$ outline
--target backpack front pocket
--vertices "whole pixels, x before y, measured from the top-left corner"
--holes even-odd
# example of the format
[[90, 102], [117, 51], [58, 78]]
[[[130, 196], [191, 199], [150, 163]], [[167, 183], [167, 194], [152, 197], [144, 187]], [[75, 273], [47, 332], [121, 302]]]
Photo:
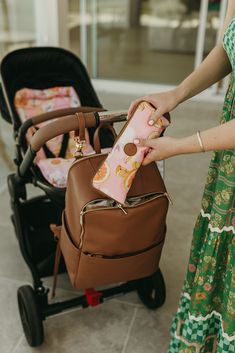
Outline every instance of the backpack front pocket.
[[60, 245], [59, 243], [65, 262], [66, 266], [72, 285], [75, 286], [75, 281], [77, 274], [80, 259], [81, 251], [81, 250], [76, 247], [73, 243], [69, 234], [66, 224], [65, 214], [63, 212], [62, 219], [62, 225], [60, 239], [59, 238]]
[[[168, 199], [165, 193], [157, 193], [159, 194], [144, 195], [141, 200], [137, 203], [136, 199], [128, 202], [134, 202], [123, 207], [123, 210], [117, 205], [113, 207], [86, 208], [82, 216], [82, 225], [83, 231], [81, 237], [82, 249], [83, 253], [95, 254], [99, 254], [105, 257], [111, 257], [129, 254], [133, 254], [148, 248], [162, 241], [165, 235], [165, 222], [168, 205]], [[148, 215], [146, 220], [146, 214]]]
[[[95, 256], [91, 256], [90, 254], [81, 253], [79, 266], [79, 270], [77, 274], [75, 286], [80, 289], [101, 286], [109, 284], [114, 284], [119, 282], [123, 282], [124, 277], [125, 281], [137, 279], [149, 276], [158, 269], [159, 262], [164, 241], [162, 242], [152, 247], [137, 254], [119, 257], [107, 258]], [[163, 234], [161, 238], [164, 238]]]

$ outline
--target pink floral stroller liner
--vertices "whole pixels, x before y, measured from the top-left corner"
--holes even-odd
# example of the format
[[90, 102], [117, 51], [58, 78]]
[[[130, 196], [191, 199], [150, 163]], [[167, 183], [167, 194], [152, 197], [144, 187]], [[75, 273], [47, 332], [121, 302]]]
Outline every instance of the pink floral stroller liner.
[[[16, 92], [14, 100], [15, 107], [23, 124], [29, 118], [51, 111], [67, 108], [79, 107], [81, 104], [78, 96], [73, 87], [55, 87], [41, 90], [35, 89], [23, 88]], [[65, 188], [67, 183], [67, 177], [69, 169], [74, 160], [75, 144], [73, 133], [69, 133], [66, 142], [66, 147], [63, 158], [61, 155], [61, 150], [66, 136], [62, 135], [56, 137], [47, 142], [46, 147], [41, 149], [37, 155], [35, 162], [40, 169], [45, 179], [54, 186], [60, 188]], [[27, 135], [28, 142], [30, 142], [33, 135], [37, 129], [51, 123], [51, 120], [39, 124], [29, 129]], [[86, 144], [83, 151], [85, 155], [95, 154], [95, 152], [90, 143], [88, 131], [86, 129]], [[104, 153], [107, 149], [103, 150]], [[48, 150], [50, 153], [48, 156]]]

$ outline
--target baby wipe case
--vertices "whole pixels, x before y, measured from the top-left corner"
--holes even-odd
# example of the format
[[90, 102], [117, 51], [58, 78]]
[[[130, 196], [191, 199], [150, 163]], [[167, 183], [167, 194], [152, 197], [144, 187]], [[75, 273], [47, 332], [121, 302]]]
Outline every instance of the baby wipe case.
[[141, 165], [144, 158], [148, 151], [148, 147], [144, 147], [135, 145], [134, 140], [139, 139], [147, 139], [154, 133], [155, 135], [160, 136], [164, 129], [169, 125], [169, 121], [164, 116], [160, 117], [154, 125], [150, 126], [148, 123], [155, 110], [155, 108], [147, 102], [142, 101], [133, 114], [124, 126], [115, 142], [112, 150], [100, 167], [93, 179], [93, 186], [104, 194], [121, 204], [124, 204], [129, 190], [131, 186], [137, 171]]

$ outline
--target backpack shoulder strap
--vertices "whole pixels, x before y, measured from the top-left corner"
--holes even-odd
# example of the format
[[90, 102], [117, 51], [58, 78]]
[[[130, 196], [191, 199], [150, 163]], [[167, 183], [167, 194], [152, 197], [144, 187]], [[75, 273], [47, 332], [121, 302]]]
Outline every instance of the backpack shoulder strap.
[[51, 224], [50, 227], [53, 233], [55, 238], [57, 241], [56, 251], [55, 255], [55, 259], [53, 275], [54, 276], [53, 280], [52, 293], [51, 298], [54, 298], [55, 296], [56, 289], [58, 276], [59, 267], [62, 253], [61, 250], [60, 246], [60, 242], [61, 226], [58, 226], [54, 224]]

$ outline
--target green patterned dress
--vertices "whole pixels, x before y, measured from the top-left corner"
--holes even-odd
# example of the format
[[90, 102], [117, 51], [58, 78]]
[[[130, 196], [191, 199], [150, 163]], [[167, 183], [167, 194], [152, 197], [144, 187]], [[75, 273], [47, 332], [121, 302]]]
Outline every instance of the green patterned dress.
[[[178, 310], [173, 320], [171, 331], [172, 338], [169, 346], [168, 353], [235, 353], [235, 168], [235, 150], [215, 151], [210, 165], [202, 203], [202, 209], [195, 226], [187, 273], [182, 291]], [[233, 70], [229, 87], [225, 99], [221, 121], [223, 123], [234, 118], [235, 114], [235, 16], [227, 28], [224, 37], [224, 47], [230, 60]]]

